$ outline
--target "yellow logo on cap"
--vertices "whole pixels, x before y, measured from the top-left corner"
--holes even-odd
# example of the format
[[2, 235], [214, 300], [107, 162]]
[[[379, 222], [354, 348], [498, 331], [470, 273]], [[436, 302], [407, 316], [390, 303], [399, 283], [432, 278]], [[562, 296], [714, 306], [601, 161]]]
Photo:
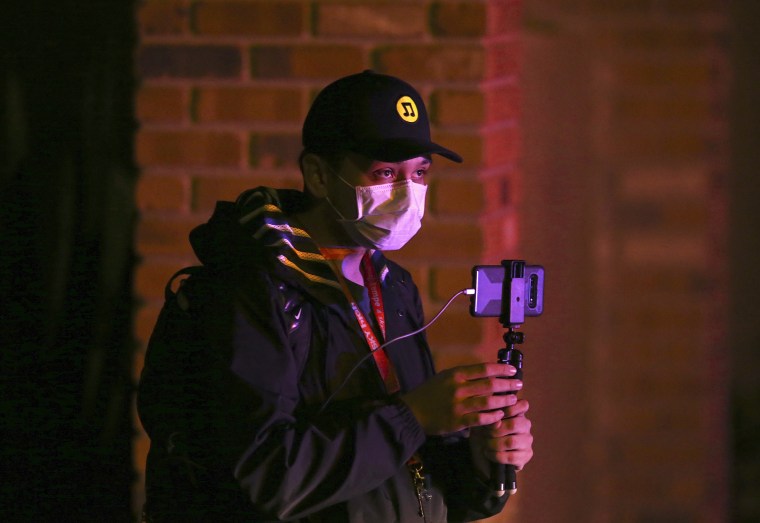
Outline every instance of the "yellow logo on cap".
[[412, 123], [417, 121], [418, 117], [418, 113], [416, 105], [412, 98], [408, 96], [402, 96], [397, 102], [396, 108], [399, 115], [403, 120]]

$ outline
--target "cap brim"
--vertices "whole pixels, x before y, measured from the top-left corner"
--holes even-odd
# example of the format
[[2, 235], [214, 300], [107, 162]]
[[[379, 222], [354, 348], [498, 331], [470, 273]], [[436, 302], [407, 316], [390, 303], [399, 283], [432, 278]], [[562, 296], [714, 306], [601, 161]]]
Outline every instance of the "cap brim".
[[433, 142], [423, 142], [405, 139], [399, 140], [389, 140], [378, 143], [360, 145], [351, 149], [357, 152], [375, 160], [391, 162], [398, 162], [421, 156], [433, 154], [437, 154], [457, 163], [462, 163], [462, 157], [458, 154]]

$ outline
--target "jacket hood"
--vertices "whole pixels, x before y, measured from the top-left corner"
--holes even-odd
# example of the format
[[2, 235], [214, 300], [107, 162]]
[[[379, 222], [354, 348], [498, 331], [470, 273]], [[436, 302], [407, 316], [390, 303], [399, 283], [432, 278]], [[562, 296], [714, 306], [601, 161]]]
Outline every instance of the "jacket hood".
[[195, 228], [190, 235], [190, 242], [197, 257], [207, 267], [224, 271], [264, 269], [287, 281], [296, 279], [307, 286], [325, 286], [340, 292], [341, 288], [329, 264], [321, 254], [318, 247], [306, 231], [290, 224], [288, 216], [305, 206], [305, 198], [302, 192], [291, 190], [281, 190], [264, 187], [258, 187], [242, 193], [235, 202], [218, 201], [213, 214], [208, 222]]

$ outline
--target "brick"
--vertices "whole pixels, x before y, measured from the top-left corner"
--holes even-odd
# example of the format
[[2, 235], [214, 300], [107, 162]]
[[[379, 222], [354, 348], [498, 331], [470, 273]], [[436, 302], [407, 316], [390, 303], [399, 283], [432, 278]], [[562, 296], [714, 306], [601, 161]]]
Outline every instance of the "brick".
[[708, 166], [691, 161], [683, 165], [643, 166], [627, 169], [621, 173], [618, 184], [621, 197], [632, 200], [637, 199], [669, 200], [678, 198], [683, 199], [687, 198], [702, 201], [708, 196], [710, 189], [710, 178], [711, 172]]
[[487, 79], [496, 79], [513, 78], [518, 75], [520, 68], [520, 54], [519, 41], [516, 39], [506, 42], [502, 42], [489, 45], [486, 54], [486, 70], [485, 75]]
[[[135, 316], [135, 326], [134, 333], [138, 344], [143, 347], [146, 347], [159, 315], [163, 300], [147, 305], [143, 305], [139, 307]], [[173, 273], [168, 273], [167, 280], [171, 275]]]
[[286, 122], [301, 123], [306, 111], [301, 107], [301, 95], [299, 89], [252, 87], [211, 87], [198, 89], [196, 99], [195, 116], [197, 121], [202, 122]]
[[618, 132], [616, 137], [617, 145], [617, 154], [626, 158], [668, 158], [688, 161], [707, 152], [709, 143], [706, 136], [694, 129], [684, 130], [676, 130], [650, 123], [647, 128], [635, 129], [625, 129]]
[[[441, 256], [452, 262], [471, 262], [479, 258], [482, 252], [483, 238], [478, 224], [473, 221], [460, 220], [456, 221], [452, 220], [438, 221], [428, 219], [423, 221], [422, 229], [404, 248], [404, 253], [407, 257], [419, 260], [427, 260]], [[452, 242], [455, 242], [456, 249], [451, 249]]]
[[725, 4], [720, 0], [666, 0], [658, 5], [668, 13], [673, 15], [700, 14], [714, 13], [723, 15], [726, 13], [725, 8]]
[[667, 233], [686, 233], [691, 232], [697, 235], [703, 234], [709, 223], [709, 214], [705, 203], [701, 202], [679, 201], [672, 201], [667, 203], [653, 202], [644, 202], [626, 203], [618, 206], [617, 211], [619, 219], [617, 223], [628, 231], [632, 230], [638, 232], [657, 230]]
[[470, 287], [472, 282], [471, 269], [472, 266], [468, 264], [461, 264], [459, 265], [436, 266], [431, 269], [430, 274], [431, 288], [430, 295], [433, 300], [444, 302], [451, 298], [457, 291]]
[[188, 216], [144, 215], [138, 224], [136, 237], [139, 253], [143, 255], [192, 255], [192, 250], [188, 241], [189, 232], [199, 224], [198, 220]]
[[517, 126], [513, 126], [485, 133], [484, 142], [484, 159], [487, 166], [509, 165], [514, 164], [518, 161], [518, 155], [520, 148], [520, 134]]
[[251, 137], [250, 146], [250, 165], [263, 168], [289, 166], [292, 167], [297, 166], [299, 156], [302, 150], [301, 139], [300, 134], [287, 135], [287, 134], [258, 134]]
[[621, 261], [630, 266], [680, 266], [687, 270], [692, 269], [705, 269], [707, 261], [708, 246], [706, 237], [697, 237], [687, 234], [639, 234], [626, 237], [622, 243]]
[[623, 96], [617, 100], [615, 111], [617, 118], [628, 121], [638, 121], [667, 120], [677, 121], [681, 124], [690, 122], [695, 125], [699, 125], [703, 122], [709, 121], [712, 115], [712, 109], [710, 101], [703, 98], [684, 96], [674, 99], [670, 97], [627, 97]]
[[185, 88], [174, 87], [143, 85], [137, 92], [136, 101], [136, 110], [138, 121], [145, 123], [179, 123], [187, 120], [189, 113], [189, 97]]
[[[153, 303], [157, 303], [163, 301], [165, 288], [170, 278], [179, 268], [177, 260], [169, 260], [165, 261], [148, 258], [136, 267], [134, 275], [134, 292], [144, 301]], [[186, 237], [182, 239], [186, 242]]]
[[[436, 343], [431, 347], [436, 368], [440, 370], [487, 361], [491, 361], [495, 358], [495, 353], [492, 349], [486, 354], [484, 354], [471, 344], [461, 345], [442, 344]], [[483, 328], [481, 323], [473, 327], [467, 327], [481, 330], [481, 340], [479, 344], [487, 343], [482, 334]], [[489, 348], [498, 347], [500, 342], [500, 338], [494, 343], [489, 343]], [[440, 321], [446, 321], [442, 317]]]
[[418, 45], [383, 46], [376, 50], [373, 57], [373, 63], [378, 71], [398, 76], [407, 80], [444, 81], [479, 81], [483, 79], [485, 74], [485, 53], [482, 47], [473, 44], [443, 45], [436, 44], [430, 45]]
[[[684, 379], [672, 375], [672, 366], [669, 373], [672, 379], [668, 378], [667, 374], [652, 376], [646, 373], [630, 377], [633, 379], [618, 381], [611, 385], [610, 391], [620, 403], [621, 409], [627, 412], [636, 412], [636, 421], [643, 425], [639, 428], [649, 430], [666, 429], [670, 431], [690, 430], [698, 427], [703, 424], [699, 409], [690, 410], [675, 414], [672, 413], [678, 405], [689, 401], [688, 390], [697, 386], [703, 377], [695, 376], [691, 379]], [[636, 391], [646, 390], [659, 400], [656, 406], [644, 406], [639, 403], [629, 401], [635, 397]], [[688, 355], [682, 364], [689, 365]], [[626, 418], [623, 414], [618, 421]], [[704, 377], [709, 376], [706, 371]]]
[[205, 213], [210, 213], [219, 201], [234, 201], [243, 191], [261, 186], [270, 187], [275, 187], [279, 189], [290, 189], [300, 191], [303, 187], [303, 179], [300, 172], [291, 174], [286, 173], [266, 175], [256, 174], [241, 176], [199, 176], [193, 183], [193, 211]]
[[458, 215], [462, 214], [477, 215], [484, 209], [484, 199], [481, 185], [478, 181], [470, 177], [434, 176], [429, 189], [429, 204], [432, 211], [437, 215]]
[[138, 27], [141, 34], [146, 35], [155, 35], [180, 34], [188, 32], [189, 28], [189, 0], [149, 0], [138, 3], [137, 17]]
[[681, 86], [685, 87], [690, 86], [710, 85], [712, 80], [711, 66], [707, 60], [701, 61], [647, 62], [643, 61], [622, 63], [619, 67], [617, 81], [630, 87]]
[[431, 9], [431, 23], [433, 35], [441, 37], [483, 37], [486, 32], [486, 3], [471, 0], [464, 2], [436, 2]]
[[483, 94], [478, 91], [446, 90], [437, 90], [431, 96], [431, 100], [428, 107], [431, 121], [437, 125], [470, 125], [483, 123], [485, 111], [485, 102]]
[[340, 3], [316, 3], [316, 33], [321, 36], [335, 36], [354, 37], [359, 36], [364, 38], [379, 37], [418, 37], [427, 33], [427, 13], [424, 5], [412, 3], [372, 3], [342, 2]]
[[639, 27], [634, 29], [616, 28], [609, 27], [599, 35], [603, 42], [609, 45], [658, 53], [669, 50], [687, 51], [691, 52], [715, 45], [714, 37], [703, 28], [662, 26], [660, 27]]
[[136, 202], [138, 209], [143, 211], [148, 210], [183, 210], [188, 208], [189, 194], [189, 185], [188, 181], [185, 177], [176, 175], [166, 175], [142, 174], [138, 180], [136, 191]]
[[696, 235], [702, 235], [707, 231], [710, 225], [711, 214], [706, 202], [679, 202], [668, 206], [663, 214], [665, 228], [670, 231], [685, 232], [690, 232]]
[[619, 16], [627, 14], [640, 13], [645, 14], [651, 12], [654, 8], [658, 0], [585, 0], [585, 7], [596, 12], [608, 13], [612, 13]]
[[313, 45], [309, 46], [284, 47], [280, 46], [259, 46], [251, 49], [251, 75], [256, 78], [292, 78], [333, 80], [339, 77], [358, 72], [366, 68], [362, 52], [359, 48], [352, 46], [330, 45]]
[[440, 158], [435, 164], [435, 171], [444, 170], [449, 171], [454, 169], [459, 170], [464, 166], [469, 167], [476, 167], [482, 165], [483, 158], [484, 146], [483, 139], [479, 136], [471, 134], [461, 133], [451, 133], [439, 131], [433, 131], [433, 140], [437, 143], [458, 153], [463, 157], [463, 164], [460, 164]]
[[234, 201], [243, 191], [261, 184], [253, 181], [250, 176], [214, 176], [212, 177], [199, 177], [194, 180], [193, 187], [193, 210], [205, 212], [214, 209], [217, 201]]
[[219, 132], [191, 131], [157, 131], [145, 130], [137, 134], [136, 152], [138, 164], [142, 165], [187, 166], [193, 165], [204, 166], [235, 166], [241, 163], [242, 146], [239, 138], [236, 134]]
[[513, 122], [518, 120], [520, 116], [522, 98], [520, 88], [517, 84], [508, 84], [486, 89], [484, 94], [485, 102], [485, 123], [496, 123]]
[[642, 230], [658, 228], [663, 224], [662, 207], [653, 202], [635, 202], [619, 206], [616, 210], [616, 222], [628, 232], [632, 230]]
[[[150, 446], [150, 439], [144, 431], [139, 430], [139, 419], [135, 426], [138, 432], [133, 440], [132, 453], [132, 462], [135, 470], [142, 470], [146, 462], [148, 453]], [[133, 367], [135, 374], [135, 378], [139, 378], [139, 372], [141, 371], [143, 364], [142, 357], [137, 358]]]
[[292, 76], [291, 55], [291, 48], [278, 46], [261, 46], [250, 49], [250, 68], [252, 77], [257, 78], [289, 78]]
[[302, 2], [272, 1], [255, 1], [251, 2], [237, 1], [220, 2], [216, 1], [204, 1], [195, 5], [193, 12], [193, 28], [198, 34], [227, 36], [234, 35], [280, 37], [299, 36], [305, 29], [307, 20]]
[[489, 36], [501, 37], [518, 34], [522, 29], [523, 16], [522, 13], [523, 0], [492, 0], [487, 2], [486, 21], [486, 34]]
[[481, 216], [481, 233], [484, 239], [482, 253], [480, 259], [493, 260], [488, 263], [497, 263], [501, 260], [516, 255], [520, 243], [519, 230], [519, 219], [514, 209], [506, 212], [504, 211], [494, 214]]
[[505, 174], [504, 175], [490, 176], [482, 180], [482, 189], [484, 202], [483, 210], [487, 212], [497, 212], [519, 202], [519, 195], [517, 194], [516, 177]]
[[[471, 346], [477, 344], [481, 341], [482, 333], [481, 326], [478, 324], [476, 319], [471, 317], [466, 307], [456, 304], [459, 306], [451, 306], [437, 322], [427, 330], [427, 335], [431, 347], [459, 346], [464, 345]], [[428, 316], [432, 318], [432, 314], [438, 311], [436, 307], [431, 308], [429, 306]]]
[[215, 45], [162, 45], [156, 44], [143, 46], [140, 50], [138, 56], [138, 73], [145, 78], [164, 78], [195, 79], [212, 78], [223, 79], [240, 78], [242, 69], [241, 50], [233, 46]]
[[[657, 445], [653, 445], [649, 442], [639, 438], [626, 438], [627, 452], [624, 453], [631, 464], [644, 462], [655, 466], [661, 463], [668, 462], [686, 466], [690, 464], [703, 462], [705, 458], [705, 449], [701, 446], [699, 441], [693, 439], [686, 441], [681, 437], [673, 437], [669, 438], [661, 438]], [[647, 484], [646, 474], [640, 477], [641, 484], [637, 486], [631, 485], [635, 492], [640, 492], [639, 488], [647, 490]], [[657, 496], [657, 491], [653, 489], [649, 494], [653, 496]], [[672, 481], [666, 478], [666, 482]]]
[[664, 268], [660, 267], [645, 271], [622, 268], [618, 280], [619, 287], [624, 294], [635, 293], [645, 293], [649, 296], [665, 295], [670, 296], [687, 296], [705, 293], [708, 289], [707, 277], [699, 272], [695, 271], [682, 270], [678, 268]]

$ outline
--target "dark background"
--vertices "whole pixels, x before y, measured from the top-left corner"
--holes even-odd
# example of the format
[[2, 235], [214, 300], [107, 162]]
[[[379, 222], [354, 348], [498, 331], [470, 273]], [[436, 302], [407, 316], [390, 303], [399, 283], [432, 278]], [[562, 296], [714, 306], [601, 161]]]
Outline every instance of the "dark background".
[[4, 1], [0, 18], [0, 110], [2, 126], [0, 141], [0, 232], [2, 236], [0, 262], [0, 335], [2, 383], [0, 394], [4, 439], [2, 446], [2, 518], [7, 521], [132, 521], [130, 491], [134, 478], [131, 456], [133, 431], [131, 410], [132, 378], [132, 315], [134, 307], [130, 281], [133, 262], [134, 184], [138, 174], [132, 161], [135, 124], [132, 111], [135, 82], [132, 61], [135, 38], [133, 1], [56, 1]]

